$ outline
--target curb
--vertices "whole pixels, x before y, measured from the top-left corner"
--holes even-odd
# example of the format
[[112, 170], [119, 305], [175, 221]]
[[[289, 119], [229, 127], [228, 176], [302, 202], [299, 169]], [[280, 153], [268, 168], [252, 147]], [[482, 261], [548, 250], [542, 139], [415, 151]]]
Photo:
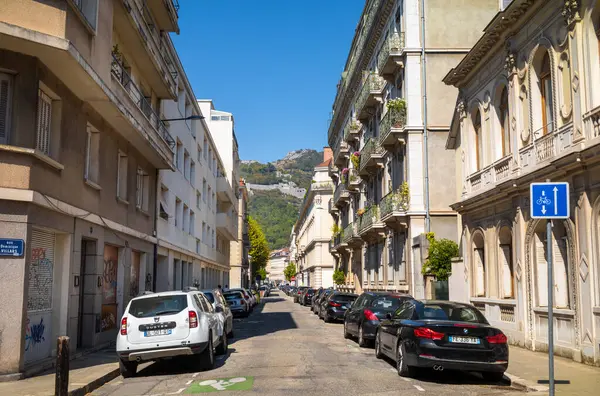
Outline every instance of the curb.
[[504, 375], [509, 378], [511, 386], [515, 387], [515, 388], [523, 390], [527, 392], [544, 392], [549, 391], [548, 386], [540, 385], [531, 381], [526, 380], [514, 375], [505, 372]]
[[90, 393], [116, 378], [121, 374], [119, 368], [117, 368], [105, 374], [84, 386], [74, 389], [68, 392], [68, 396], [83, 396]]

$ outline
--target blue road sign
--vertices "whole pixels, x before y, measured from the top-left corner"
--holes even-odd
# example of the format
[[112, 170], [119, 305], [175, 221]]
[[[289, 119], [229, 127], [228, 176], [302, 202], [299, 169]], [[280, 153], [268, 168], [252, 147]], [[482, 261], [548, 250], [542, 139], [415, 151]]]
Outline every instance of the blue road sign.
[[0, 239], [0, 256], [19, 257], [24, 256], [24, 240], [20, 239]]
[[532, 183], [530, 186], [530, 195], [531, 217], [538, 219], [564, 219], [569, 218], [570, 214], [569, 189], [569, 184], [565, 182], [557, 183]]

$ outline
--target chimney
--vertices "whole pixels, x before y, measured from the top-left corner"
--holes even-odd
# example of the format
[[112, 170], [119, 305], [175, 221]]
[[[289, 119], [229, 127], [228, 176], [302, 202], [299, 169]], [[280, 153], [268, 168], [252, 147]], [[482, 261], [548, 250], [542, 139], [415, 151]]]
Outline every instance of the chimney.
[[323, 162], [325, 162], [333, 158], [333, 152], [331, 148], [327, 146], [326, 145], [323, 149], [324, 153], [324, 157]]

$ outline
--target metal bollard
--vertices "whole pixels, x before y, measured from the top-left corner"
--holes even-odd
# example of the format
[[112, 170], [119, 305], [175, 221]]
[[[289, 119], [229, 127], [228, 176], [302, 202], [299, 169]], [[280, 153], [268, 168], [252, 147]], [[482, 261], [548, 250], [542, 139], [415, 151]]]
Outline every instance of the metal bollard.
[[55, 396], [68, 396], [69, 375], [70, 341], [69, 337], [65, 336], [62, 336], [57, 338], [57, 352], [55, 386]]

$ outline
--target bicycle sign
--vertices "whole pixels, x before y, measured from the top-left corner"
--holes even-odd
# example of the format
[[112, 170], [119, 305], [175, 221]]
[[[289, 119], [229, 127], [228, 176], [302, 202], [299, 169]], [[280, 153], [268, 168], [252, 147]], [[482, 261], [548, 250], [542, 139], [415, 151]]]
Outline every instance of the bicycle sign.
[[249, 390], [253, 388], [254, 377], [232, 377], [234, 378], [214, 379], [204, 380], [192, 385], [186, 390], [185, 394], [192, 394], [216, 392], [229, 390], [230, 391], [234, 391]]
[[569, 218], [570, 214], [569, 193], [569, 184], [564, 181], [559, 183], [532, 183], [530, 186], [531, 217], [535, 219], [562, 219]]

